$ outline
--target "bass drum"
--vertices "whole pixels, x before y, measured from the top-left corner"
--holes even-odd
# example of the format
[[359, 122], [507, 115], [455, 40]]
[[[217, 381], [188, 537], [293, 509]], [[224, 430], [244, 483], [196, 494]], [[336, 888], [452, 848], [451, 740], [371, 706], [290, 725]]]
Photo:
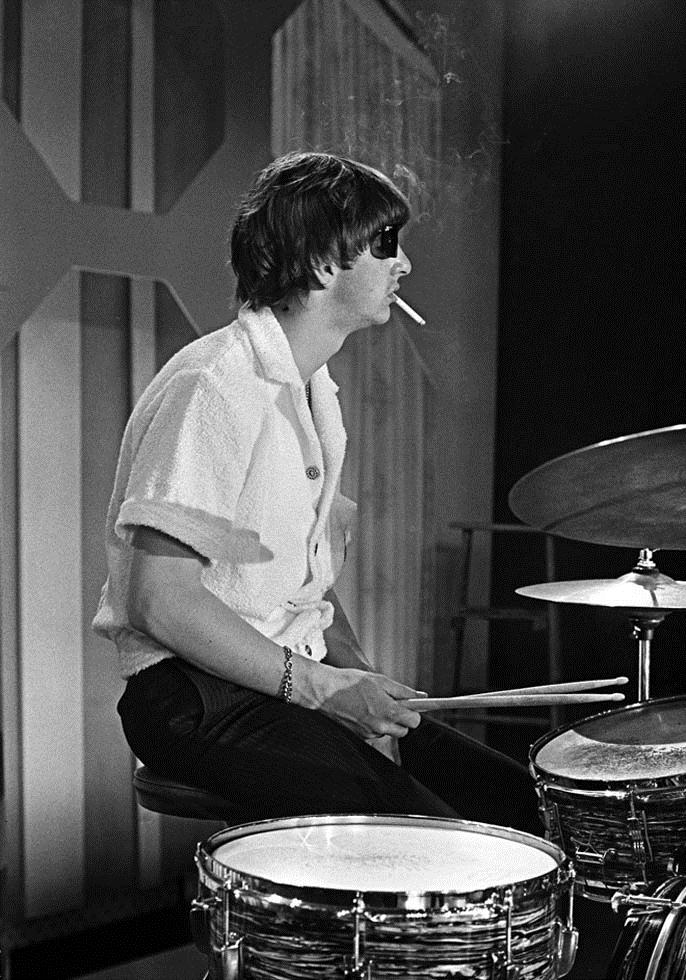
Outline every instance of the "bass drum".
[[196, 945], [208, 958], [210, 980], [340, 980], [398, 980], [402, 978], [463, 978], [491, 980], [520, 977], [530, 980], [553, 980], [568, 973], [574, 961], [576, 934], [571, 922], [572, 872], [562, 851], [544, 840], [512, 829], [452, 819], [411, 816], [340, 815], [303, 817], [261, 822], [223, 830], [198, 847], [199, 891], [190, 913]]
[[[626, 920], [613, 954], [606, 980], [684, 980], [686, 976], [686, 900], [686, 877], [680, 876], [662, 882], [646, 891], [639, 904], [631, 905], [631, 895], [627, 899], [629, 909]], [[649, 901], [651, 897], [666, 904], [651, 906]]]

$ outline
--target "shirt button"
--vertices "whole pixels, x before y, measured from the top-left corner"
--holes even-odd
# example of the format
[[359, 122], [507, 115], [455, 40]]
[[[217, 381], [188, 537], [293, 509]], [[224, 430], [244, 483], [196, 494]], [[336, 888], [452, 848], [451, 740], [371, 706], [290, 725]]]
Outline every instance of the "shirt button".
[[318, 467], [314, 465], [307, 467], [305, 472], [308, 479], [313, 480], [317, 480], [320, 476], [320, 471]]

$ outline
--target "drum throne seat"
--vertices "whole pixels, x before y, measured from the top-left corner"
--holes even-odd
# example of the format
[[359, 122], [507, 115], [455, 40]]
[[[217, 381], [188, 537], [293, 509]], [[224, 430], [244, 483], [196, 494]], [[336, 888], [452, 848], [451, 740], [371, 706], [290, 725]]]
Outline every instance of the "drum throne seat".
[[133, 783], [138, 803], [145, 809], [158, 813], [181, 818], [195, 819], [218, 820], [228, 824], [243, 823], [246, 815], [239, 813], [239, 801], [228, 799], [155, 772], [143, 764], [134, 772]]

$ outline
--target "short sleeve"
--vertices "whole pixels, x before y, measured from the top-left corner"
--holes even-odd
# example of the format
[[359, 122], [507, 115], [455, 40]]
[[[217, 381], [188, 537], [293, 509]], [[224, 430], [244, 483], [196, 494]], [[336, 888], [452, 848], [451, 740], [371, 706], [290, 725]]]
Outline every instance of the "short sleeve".
[[236, 506], [244, 484], [260, 413], [253, 408], [252, 417], [232, 405], [213, 381], [196, 372], [186, 372], [171, 380], [145, 418], [132, 427], [130, 471], [124, 498], [115, 525], [116, 535], [129, 542], [134, 526], [143, 525], [154, 528], [179, 540], [210, 560], [245, 561], [255, 551], [257, 532], [236, 526]]

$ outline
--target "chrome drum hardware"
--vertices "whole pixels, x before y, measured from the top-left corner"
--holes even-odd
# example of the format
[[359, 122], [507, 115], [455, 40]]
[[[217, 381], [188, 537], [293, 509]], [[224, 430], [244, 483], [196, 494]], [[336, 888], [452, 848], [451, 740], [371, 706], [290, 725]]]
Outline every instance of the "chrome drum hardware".
[[458, 820], [423, 817], [335, 815], [260, 822], [222, 831], [196, 850], [200, 889], [191, 910], [195, 942], [208, 958], [208, 980], [366, 980], [395, 980], [403, 976], [424, 977], [465, 972], [476, 980], [555, 980], [573, 967], [577, 938], [573, 923], [573, 870], [559, 848], [538, 838], [506, 828]]

